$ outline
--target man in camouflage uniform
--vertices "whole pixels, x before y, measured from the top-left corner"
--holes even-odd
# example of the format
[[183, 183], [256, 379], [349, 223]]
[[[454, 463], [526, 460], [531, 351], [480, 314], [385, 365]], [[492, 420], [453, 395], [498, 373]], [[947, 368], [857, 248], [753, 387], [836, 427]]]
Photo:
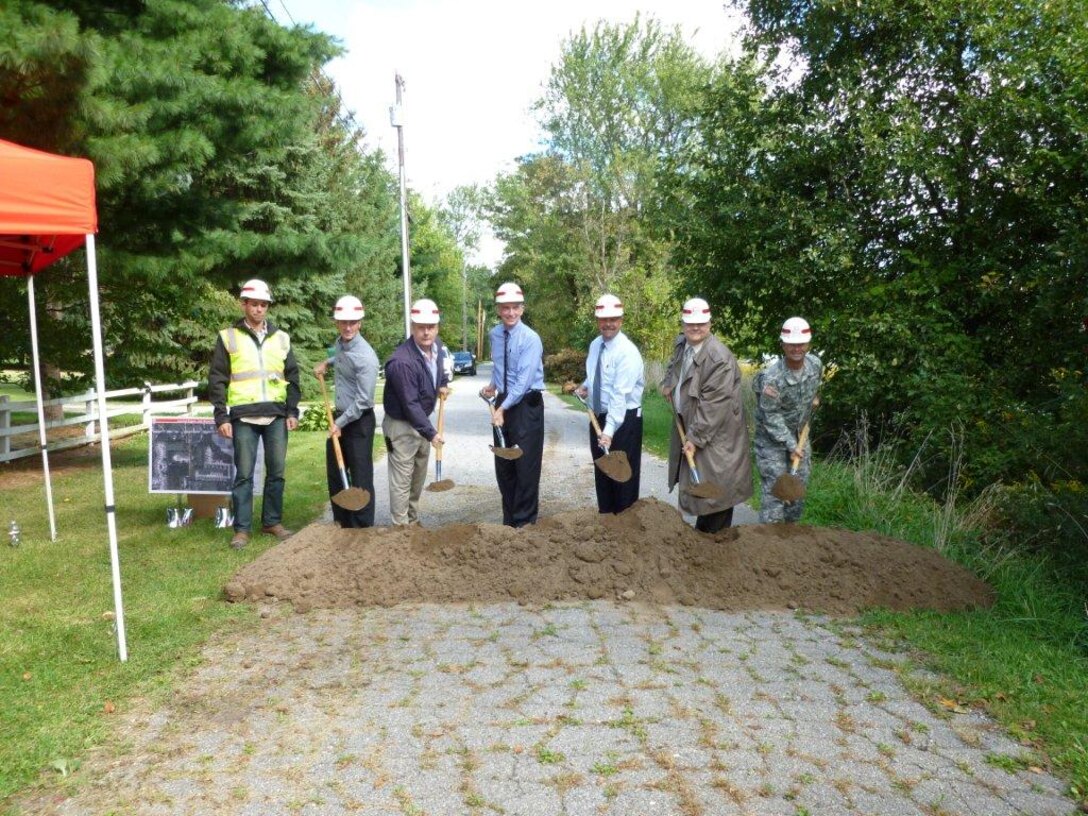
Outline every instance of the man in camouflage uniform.
[[[761, 478], [761, 496], [760, 523], [797, 522], [803, 514], [803, 499], [786, 505], [771, 492], [778, 478], [789, 470], [791, 455], [797, 450], [799, 433], [810, 412], [813, 399], [822, 380], [823, 365], [818, 357], [809, 353], [811, 334], [809, 324], [801, 317], [792, 317], [785, 322], [780, 333], [782, 356], [757, 375], [753, 384], [757, 401], [755, 443], [756, 459]], [[806, 441], [797, 475], [807, 486], [811, 462], [811, 445]]]

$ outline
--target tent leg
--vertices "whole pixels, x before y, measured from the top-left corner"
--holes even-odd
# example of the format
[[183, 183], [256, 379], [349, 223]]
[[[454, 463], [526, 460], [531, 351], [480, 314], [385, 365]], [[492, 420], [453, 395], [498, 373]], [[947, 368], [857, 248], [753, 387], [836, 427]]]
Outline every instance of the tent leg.
[[127, 661], [127, 653], [116, 526], [116, 510], [114, 501], [111, 456], [105, 393], [106, 389], [104, 371], [102, 333], [99, 306], [95, 239], [93, 234], [86, 234], [86, 244], [89, 294], [91, 309], [97, 399], [100, 424], [99, 428], [105, 497], [105, 508], [108, 528], [118, 650], [121, 662]]
[[48, 455], [44, 411], [40, 360], [37, 329], [35, 291], [33, 274], [27, 277], [28, 289], [28, 309], [32, 343], [33, 377], [35, 383], [40, 447], [44, 474], [51, 541], [56, 541], [57, 536]]

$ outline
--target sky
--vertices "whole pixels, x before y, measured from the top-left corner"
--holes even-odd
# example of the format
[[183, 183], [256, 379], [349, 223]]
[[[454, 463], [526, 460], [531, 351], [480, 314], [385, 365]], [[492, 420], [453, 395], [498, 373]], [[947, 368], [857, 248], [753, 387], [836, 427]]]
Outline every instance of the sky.
[[[366, 132], [365, 146], [381, 148], [389, 158], [391, 171], [398, 172], [397, 133], [388, 116], [396, 94], [395, 77], [399, 72], [404, 81], [402, 106], [407, 185], [435, 206], [457, 185], [490, 183], [497, 173], [513, 170], [516, 158], [540, 149], [540, 133], [530, 107], [542, 94], [552, 65], [559, 60], [563, 41], [586, 25], [589, 30], [601, 19], [614, 23], [630, 23], [637, 12], [668, 27], [679, 25], [689, 41], [708, 58], [736, 50], [740, 16], [720, 0], [553, 0], [545, 3], [523, 3], [516, 0], [262, 0], [279, 23], [309, 25], [340, 40], [347, 53], [325, 67], [336, 83], [346, 106]], [[492, 265], [502, 248], [487, 237], [476, 260]]]

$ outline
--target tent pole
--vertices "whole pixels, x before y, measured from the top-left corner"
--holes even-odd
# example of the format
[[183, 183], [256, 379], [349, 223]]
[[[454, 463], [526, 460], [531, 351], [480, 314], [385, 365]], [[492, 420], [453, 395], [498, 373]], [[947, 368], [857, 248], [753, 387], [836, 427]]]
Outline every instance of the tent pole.
[[28, 286], [28, 306], [32, 345], [33, 372], [36, 394], [40, 447], [44, 473], [51, 541], [55, 542], [57, 537], [48, 455], [44, 411], [36, 316], [36, 304], [34, 282], [34, 277], [31, 273], [27, 278]]
[[93, 234], [86, 234], [89, 297], [91, 308], [92, 327], [101, 453], [105, 496], [105, 507], [109, 538], [116, 627], [119, 658], [122, 662], [127, 661], [127, 653], [116, 527], [116, 512], [114, 501], [111, 456], [106, 405], [102, 334], [99, 306], [95, 240]]

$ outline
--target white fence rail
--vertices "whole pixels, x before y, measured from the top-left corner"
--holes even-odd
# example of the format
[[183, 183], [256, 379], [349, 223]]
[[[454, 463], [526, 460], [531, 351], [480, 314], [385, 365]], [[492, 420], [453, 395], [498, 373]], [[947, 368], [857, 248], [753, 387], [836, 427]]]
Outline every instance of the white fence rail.
[[[107, 405], [106, 420], [123, 415], [139, 414], [142, 420], [139, 424], [122, 427], [109, 427], [109, 436], [111, 440], [146, 431], [150, 428], [152, 414], [192, 414], [194, 404], [198, 401], [194, 393], [197, 382], [188, 381], [178, 384], [155, 384], [145, 383], [144, 387], [105, 392], [106, 401], [141, 396], [141, 401]], [[97, 441], [99, 432], [99, 415], [96, 391], [90, 390], [83, 394], [58, 398], [44, 401], [44, 406], [63, 406], [65, 416], [61, 419], [46, 420], [47, 450], [51, 452], [93, 443]], [[38, 423], [12, 425], [12, 414], [17, 413], [33, 413], [36, 418], [37, 404], [36, 400], [13, 402], [6, 396], [0, 396], [0, 463], [39, 454]], [[48, 440], [49, 430], [83, 425], [83, 433], [75, 436], [69, 435], [54, 441]], [[180, 391], [184, 395], [171, 399], [153, 399], [154, 395]], [[13, 438], [23, 435], [27, 446], [17, 447], [13, 444]]]

